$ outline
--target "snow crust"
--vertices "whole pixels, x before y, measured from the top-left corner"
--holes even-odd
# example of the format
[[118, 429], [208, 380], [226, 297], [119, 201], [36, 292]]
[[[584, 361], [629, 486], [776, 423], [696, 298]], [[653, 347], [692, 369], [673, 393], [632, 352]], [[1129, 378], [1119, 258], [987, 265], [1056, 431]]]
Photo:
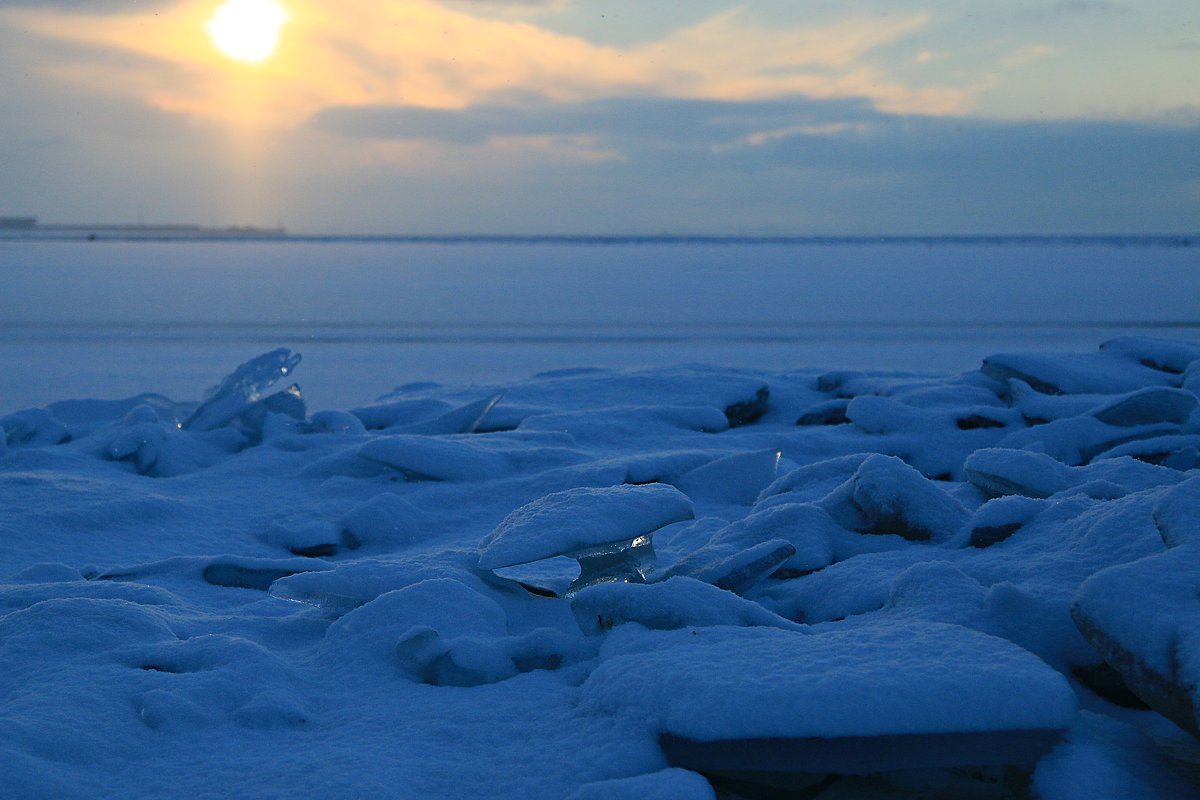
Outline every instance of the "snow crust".
[[[1195, 797], [1196, 688], [1200, 683], [1199, 347], [1191, 342], [1125, 337], [1090, 353], [998, 354], [964, 375], [743, 370], [691, 365], [659, 370], [558, 370], [501, 385], [445, 386], [411, 382], [348, 410], [311, 410], [294, 380], [299, 356], [283, 349], [247, 361], [193, 401], [146, 393], [121, 400], [66, 400], [0, 417], [0, 749], [11, 796], [72, 798], [193, 796], [328, 797], [714, 797], [722, 776], [670, 763], [660, 736], [715, 742], [851, 740], [874, 749], [890, 737], [1043, 734], [1054, 748], [1034, 766], [1011, 766], [1042, 797]], [[918, 797], [930, 784], [984, 787], [975, 763], [905, 775], [807, 777], [849, 797]]]

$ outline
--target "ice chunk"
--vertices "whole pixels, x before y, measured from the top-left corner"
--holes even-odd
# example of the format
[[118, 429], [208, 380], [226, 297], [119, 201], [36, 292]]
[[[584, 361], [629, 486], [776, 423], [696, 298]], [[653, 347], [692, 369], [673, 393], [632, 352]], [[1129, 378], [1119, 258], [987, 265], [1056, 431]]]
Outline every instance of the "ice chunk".
[[1105, 451], [1097, 456], [1093, 463], [1123, 457], [1131, 457], [1140, 461], [1182, 471], [1186, 471], [1200, 467], [1200, 435], [1193, 434], [1152, 437], [1122, 444]]
[[836, 398], [810, 407], [804, 411], [796, 421], [796, 426], [831, 425], [840, 425], [849, 422], [846, 413], [849, 402], [846, 398]]
[[320, 608], [332, 616], [340, 616], [386, 593], [431, 579], [451, 578], [480, 592], [485, 586], [475, 567], [477, 553], [473, 550], [443, 550], [430, 553], [380, 558], [359, 558], [333, 567], [318, 561], [322, 571], [310, 571], [277, 580], [270, 587], [270, 596]]
[[481, 544], [480, 568], [491, 569], [510, 566], [647, 536], [665, 525], [693, 518], [692, 504], [689, 499], [675, 488], [664, 484], [651, 484], [643, 486], [626, 485], [600, 488], [581, 488], [550, 494], [512, 512]]
[[480, 568], [492, 570], [567, 554], [580, 562], [580, 575], [568, 590], [568, 595], [592, 583], [616, 580], [642, 581], [653, 567], [654, 557], [651, 539], [653, 532], [661, 527], [694, 517], [691, 501], [675, 488], [661, 483], [643, 486], [626, 485], [600, 488], [578, 488], [550, 494], [515, 510], [481, 542]]
[[1031, 425], [1043, 424], [1060, 419], [1078, 416], [1089, 413], [1095, 408], [1112, 400], [1112, 394], [1072, 394], [1068, 395], [1048, 394], [1037, 391], [1020, 379], [1010, 378], [1007, 382], [1009, 395], [1013, 406], [1018, 409], [1024, 419]]
[[968, 524], [970, 545], [977, 548], [985, 548], [1006, 540], [1048, 506], [1050, 501], [1017, 495], [998, 497], [986, 503], [977, 510]]
[[37, 447], [64, 443], [70, 440], [70, 434], [66, 427], [60, 422], [47, 409], [29, 409], [10, 414], [0, 419], [0, 430], [5, 434], [4, 438], [8, 447]]
[[252, 444], [257, 444], [270, 436], [270, 415], [277, 415], [300, 422], [304, 422], [306, 415], [306, 406], [298, 385], [292, 384], [286, 389], [255, 401], [248, 403], [236, 418], [236, 427], [245, 433]]
[[457, 408], [453, 408], [432, 419], [406, 424], [394, 430], [398, 433], [429, 435], [467, 434], [476, 432], [484, 420], [501, 398], [500, 393], [480, 400]]
[[405, 434], [379, 437], [365, 443], [357, 450], [360, 458], [386, 466], [399, 472], [409, 481], [466, 481], [494, 479], [530, 469], [544, 469], [580, 462], [582, 455], [578, 450], [560, 446], [569, 440], [562, 436], [541, 434], [537, 438], [510, 434], [499, 434], [488, 436], [433, 437]]
[[242, 364], [219, 384], [206, 392], [204, 400], [181, 427], [198, 431], [209, 430], [224, 425], [245, 411], [248, 406], [264, 397], [267, 390], [282, 378], [291, 374], [302, 358], [299, 354], [292, 354], [290, 350], [281, 348], [254, 358]]
[[769, 628], [705, 628], [675, 631], [633, 632], [616, 640], [583, 686], [581, 708], [588, 713], [636, 712], [659, 737], [669, 763], [700, 770], [740, 769], [778, 772], [863, 773], [900, 769], [1034, 762], [1058, 740], [1076, 714], [1076, 696], [1065, 679], [1035, 656], [1009, 642], [957, 626], [933, 623], [889, 620], [884, 624], [832, 628], [812, 635]]
[[711, 452], [703, 450], [672, 450], [664, 452], [638, 452], [624, 458], [613, 460], [626, 466], [626, 483], [634, 484], [665, 483], [673, 484], [685, 474], [714, 460]]
[[1080, 587], [1071, 613], [1082, 634], [1121, 675], [1127, 686], [1151, 707], [1193, 735], [1200, 736], [1196, 693], [1200, 682], [1200, 550], [1194, 542], [1131, 563], [1114, 566], [1095, 574]]
[[1092, 416], [1109, 425], [1127, 427], [1165, 422], [1183, 424], [1200, 404], [1195, 395], [1189, 391], [1168, 387], [1150, 387], [1111, 401], [1092, 411]]
[[723, 570], [712, 570], [716, 565], [727, 561], [730, 568], [737, 562], [728, 560], [765, 542], [782, 540], [792, 546], [793, 553], [785, 563], [790, 572], [809, 572], [825, 567], [834, 560], [833, 528], [839, 528], [824, 510], [812, 505], [792, 503], [773, 505], [754, 510], [750, 515], [729, 524], [715, 533], [707, 543], [684, 557], [667, 571], [671, 575], [692, 575], [716, 583], [727, 577]]
[[[912, 565], [930, 559], [930, 548], [910, 545], [897, 549], [865, 553], [836, 563], [810, 575], [793, 580], [774, 582], [755, 591], [752, 596], [754, 600], [783, 617], [797, 622], [814, 623], [838, 620], [879, 610], [887, 603], [895, 579]], [[903, 543], [899, 537], [885, 537]]]
[[698, 564], [693, 560], [685, 560], [671, 570], [671, 575], [686, 575], [711, 584], [719, 588], [741, 594], [771, 574], [796, 555], [796, 547], [784, 539], [772, 539], [755, 544], [744, 549], [737, 549], [723, 558], [702, 561]]
[[606, 631], [624, 623], [635, 622], [647, 628], [665, 630], [689, 627], [704, 627], [718, 625], [777, 627], [787, 629], [798, 629], [802, 627], [732, 593], [687, 577], [673, 577], [663, 582], [647, 584], [609, 583], [594, 585], [581, 590], [571, 602], [571, 608], [581, 629], [590, 634]]
[[569, 411], [540, 413], [527, 415], [518, 426], [520, 431], [564, 431], [581, 442], [600, 444], [623, 438], [643, 438], [655, 435], [675, 434], [682, 430], [717, 434], [728, 429], [729, 423], [719, 408], [713, 406], [660, 404], [653, 406], [616, 406]]
[[948, 408], [930, 408], [918, 407], [892, 398], [867, 395], [857, 397], [851, 400], [846, 410], [846, 417], [864, 432], [875, 434], [883, 434], [914, 430], [927, 429], [951, 431], [956, 429], [961, 431], [1004, 428], [1014, 425], [1023, 425], [1020, 415], [1010, 409], [986, 405], [966, 405]]
[[383, 493], [350, 511], [342, 518], [340, 526], [340, 539], [349, 549], [356, 549], [365, 545], [391, 547], [414, 544], [429, 534], [430, 524], [426, 516], [412, 502], [397, 494]]
[[399, 399], [359, 408], [351, 409], [349, 413], [358, 418], [367, 430], [382, 430], [413, 425], [439, 417], [452, 411], [453, 407], [451, 403], [435, 398], [424, 397]]
[[943, 542], [954, 536], [968, 520], [968, 513], [962, 504], [897, 457], [874, 455], [864, 461], [852, 477], [823, 501], [822, 505], [840, 525], [864, 533], [897, 534], [909, 540]]
[[1021, 380], [1040, 392], [1051, 394], [1110, 394], [1131, 392], [1148, 386], [1164, 386], [1177, 385], [1176, 379], [1170, 375], [1111, 353], [1003, 353], [985, 357], [981, 370], [985, 375], [1001, 381], [1013, 378]]
[[867, 452], [816, 461], [787, 472], [763, 490], [758, 499], [758, 506], [763, 506], [776, 503], [793, 503], [820, 500], [851, 477], [872, 454]]
[[1200, 543], [1200, 476], [1192, 478], [1164, 493], [1156, 502], [1153, 509], [1153, 519], [1165, 543], [1169, 548], [1190, 543]]
[[1101, 460], [1082, 467], [1069, 467], [1045, 454], [1030, 451], [999, 448], [977, 450], [966, 460], [965, 467], [968, 480], [991, 496], [1018, 495], [1034, 498], [1045, 498], [1057, 495], [1090, 482], [1101, 481], [1118, 486], [1128, 492], [1178, 484], [1184, 477], [1177, 471], [1124, 457]]
[[328, 656], [340, 661], [389, 661], [394, 657], [395, 641], [415, 627], [428, 627], [446, 640], [460, 637], [497, 638], [507, 635], [507, 616], [495, 601], [460, 581], [448, 578], [436, 578], [418, 582], [401, 589], [386, 592], [334, 621], [325, 634], [324, 645]]
[[1100, 345], [1100, 351], [1126, 357], [1148, 367], [1170, 373], [1182, 374], [1190, 364], [1200, 359], [1200, 346], [1194, 343], [1161, 338], [1128, 336], [1115, 338], [1104, 342]]
[[775, 480], [781, 453], [777, 448], [729, 455], [715, 460], [691, 470], [672, 482], [678, 488], [694, 500], [739, 505], [751, 505], [765, 487]]
[[1180, 427], [1172, 423], [1157, 423], [1145, 425], [1123, 426], [1108, 425], [1092, 416], [1082, 416], [1069, 418], [1010, 433], [995, 443], [997, 447], [1015, 449], [1028, 449], [1046, 453], [1058, 460], [1072, 466], [1086, 464], [1102, 453], [1116, 446], [1136, 440], [1177, 433]]

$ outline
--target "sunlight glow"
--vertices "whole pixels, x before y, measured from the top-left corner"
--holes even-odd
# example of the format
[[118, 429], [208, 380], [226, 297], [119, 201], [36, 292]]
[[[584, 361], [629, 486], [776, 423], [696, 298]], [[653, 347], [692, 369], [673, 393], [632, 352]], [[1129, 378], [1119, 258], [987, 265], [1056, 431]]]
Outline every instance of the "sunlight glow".
[[261, 62], [273, 54], [278, 43], [280, 30], [289, 18], [287, 11], [274, 0], [229, 0], [217, 8], [205, 26], [214, 45], [225, 55], [236, 60], [251, 63]]

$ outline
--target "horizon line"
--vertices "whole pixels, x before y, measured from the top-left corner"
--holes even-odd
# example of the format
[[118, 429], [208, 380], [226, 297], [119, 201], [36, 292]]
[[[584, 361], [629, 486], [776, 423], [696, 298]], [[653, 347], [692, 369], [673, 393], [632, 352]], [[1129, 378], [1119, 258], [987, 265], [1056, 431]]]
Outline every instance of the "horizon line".
[[0, 227], [0, 239], [58, 241], [242, 241], [402, 243], [421, 244], [598, 244], [885, 244], [1074, 244], [1149, 245], [1185, 247], [1200, 244], [1200, 232], [1116, 233], [913, 233], [897, 234], [849, 233], [839, 234], [817, 233], [772, 234], [726, 233], [331, 233], [291, 232], [281, 226], [263, 227], [251, 225], [208, 227], [192, 224], [40, 224], [26, 227]]

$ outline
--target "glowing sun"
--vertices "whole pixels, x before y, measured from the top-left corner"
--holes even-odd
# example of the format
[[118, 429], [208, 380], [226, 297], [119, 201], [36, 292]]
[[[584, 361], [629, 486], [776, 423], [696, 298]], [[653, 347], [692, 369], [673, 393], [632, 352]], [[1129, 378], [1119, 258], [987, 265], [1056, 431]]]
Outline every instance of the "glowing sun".
[[275, 0], [229, 0], [218, 7], [206, 23], [205, 27], [213, 43], [220, 52], [235, 60], [252, 63], [262, 61], [272, 55], [278, 43], [281, 28], [288, 19], [288, 12]]

